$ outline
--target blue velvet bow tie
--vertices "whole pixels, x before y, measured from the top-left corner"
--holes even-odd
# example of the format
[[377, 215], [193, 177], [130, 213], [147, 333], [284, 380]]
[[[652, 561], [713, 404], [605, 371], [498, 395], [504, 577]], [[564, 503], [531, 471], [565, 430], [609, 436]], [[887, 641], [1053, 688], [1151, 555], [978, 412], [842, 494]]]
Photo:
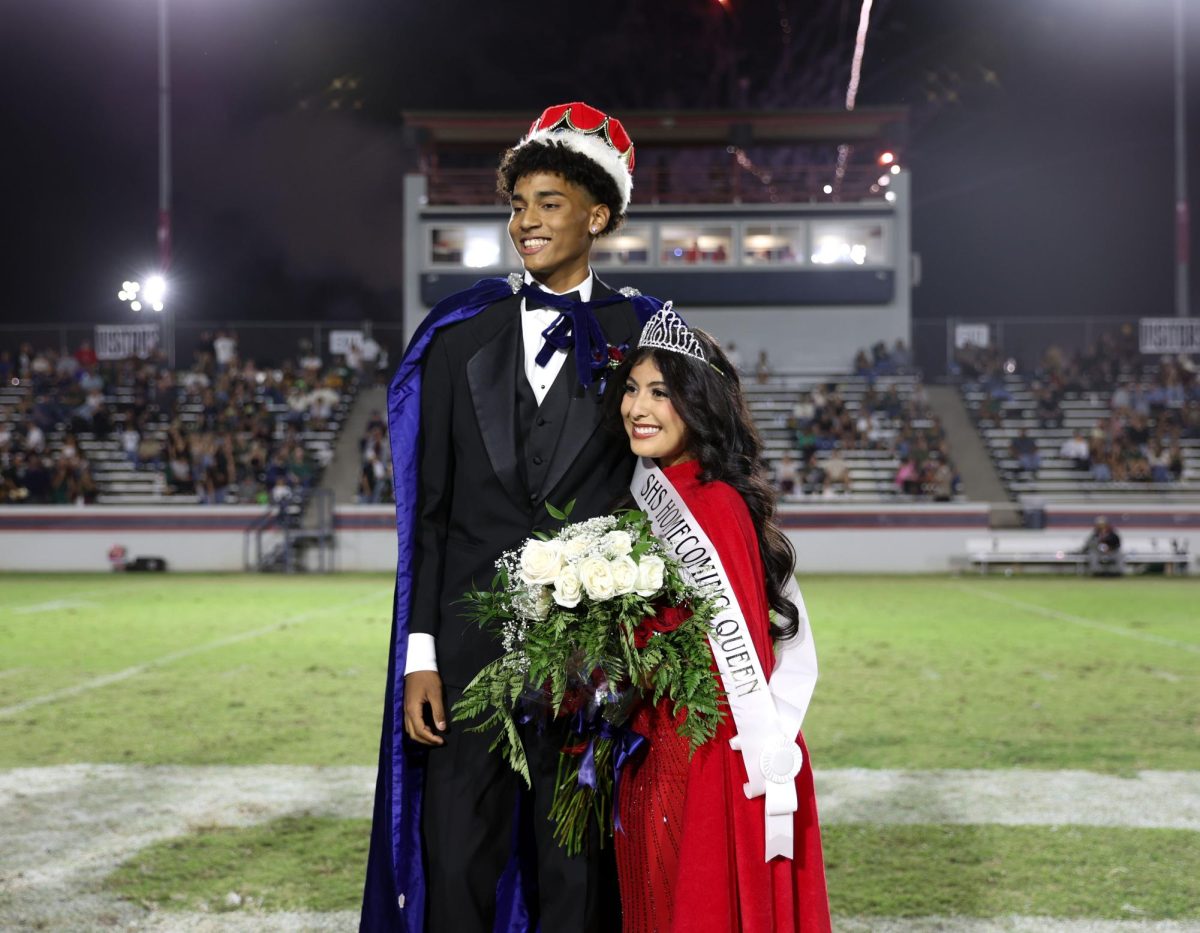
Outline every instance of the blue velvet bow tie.
[[536, 357], [537, 366], [546, 366], [555, 351], [573, 348], [579, 382], [586, 389], [593, 383], [593, 371], [605, 368], [608, 360], [608, 344], [593, 309], [628, 300], [621, 294], [583, 303], [570, 295], [554, 295], [526, 282], [518, 292], [526, 301], [526, 309], [546, 307], [559, 311], [559, 317], [542, 332], [544, 343]]

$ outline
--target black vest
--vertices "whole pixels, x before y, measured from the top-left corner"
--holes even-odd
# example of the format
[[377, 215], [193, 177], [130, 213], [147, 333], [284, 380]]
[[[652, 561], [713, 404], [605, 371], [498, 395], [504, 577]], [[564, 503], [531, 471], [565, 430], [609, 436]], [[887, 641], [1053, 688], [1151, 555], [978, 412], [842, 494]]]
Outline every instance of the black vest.
[[[525, 372], [524, 341], [518, 340], [518, 364], [516, 368], [516, 403], [515, 407], [517, 455], [524, 482], [534, 509], [541, 511], [546, 475], [563, 427], [570, 403], [570, 380], [574, 372], [570, 360], [566, 360], [539, 407]], [[550, 503], [561, 509], [567, 503]]]

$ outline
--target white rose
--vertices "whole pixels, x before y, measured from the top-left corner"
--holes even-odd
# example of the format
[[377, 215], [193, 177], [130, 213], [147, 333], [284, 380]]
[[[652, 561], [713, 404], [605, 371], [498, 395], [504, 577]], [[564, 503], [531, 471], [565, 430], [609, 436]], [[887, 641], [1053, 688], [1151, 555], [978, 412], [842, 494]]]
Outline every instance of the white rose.
[[632, 536], [628, 532], [621, 530], [615, 530], [605, 534], [601, 541], [601, 546], [606, 557], [613, 560], [631, 553], [633, 546]]
[[576, 560], [581, 557], [595, 545], [596, 541], [595, 537], [590, 535], [583, 534], [570, 538], [563, 542], [563, 555], [568, 560]]
[[634, 592], [639, 573], [637, 564], [628, 556], [622, 556], [610, 562], [610, 568], [614, 583], [616, 595], [624, 595]]
[[563, 563], [559, 545], [555, 542], [536, 540], [527, 541], [520, 555], [520, 578], [529, 585], [545, 585], [553, 583]]
[[582, 586], [579, 576], [573, 567], [567, 565], [559, 573], [554, 582], [553, 599], [560, 606], [566, 608], [572, 608], [578, 605], [582, 596]]
[[665, 563], [660, 556], [650, 554], [642, 556], [637, 566], [637, 578], [634, 590], [638, 595], [644, 598], [650, 598], [656, 595], [664, 586]]
[[599, 601], [603, 601], [609, 599], [615, 595], [615, 585], [611, 568], [608, 561], [600, 557], [588, 557], [579, 562], [576, 568], [582, 585], [589, 598]]

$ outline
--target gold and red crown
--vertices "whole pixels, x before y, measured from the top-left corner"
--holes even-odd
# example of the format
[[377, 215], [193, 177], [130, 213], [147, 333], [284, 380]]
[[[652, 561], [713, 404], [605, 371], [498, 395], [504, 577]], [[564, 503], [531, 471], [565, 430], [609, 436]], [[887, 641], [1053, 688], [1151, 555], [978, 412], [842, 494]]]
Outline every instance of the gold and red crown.
[[620, 121], [583, 102], [570, 102], [549, 107], [532, 123], [526, 136], [518, 143], [518, 147], [534, 141], [560, 143], [590, 159], [614, 179], [622, 198], [622, 212], [628, 207], [632, 190], [632, 175], [635, 163], [635, 151], [632, 141]]

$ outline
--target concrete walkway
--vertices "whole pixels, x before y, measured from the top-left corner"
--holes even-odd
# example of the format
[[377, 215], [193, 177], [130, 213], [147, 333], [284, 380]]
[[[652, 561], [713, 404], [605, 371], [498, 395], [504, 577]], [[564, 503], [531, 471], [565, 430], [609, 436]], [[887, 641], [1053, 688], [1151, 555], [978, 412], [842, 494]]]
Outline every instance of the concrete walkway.
[[386, 418], [387, 387], [373, 385], [361, 387], [339, 433], [332, 460], [322, 477], [321, 488], [333, 490], [335, 504], [351, 504], [357, 501], [362, 462], [360, 444], [372, 411], [377, 411]]
[[993, 503], [1002, 507], [993, 509], [993, 526], [1010, 527], [1020, 524], [1015, 508], [1002, 506], [1011, 500], [997, 472], [988, 450], [970, 417], [957, 387], [940, 385], [927, 385], [926, 390], [930, 408], [941, 421], [953, 459], [960, 475], [963, 494], [972, 501]]

